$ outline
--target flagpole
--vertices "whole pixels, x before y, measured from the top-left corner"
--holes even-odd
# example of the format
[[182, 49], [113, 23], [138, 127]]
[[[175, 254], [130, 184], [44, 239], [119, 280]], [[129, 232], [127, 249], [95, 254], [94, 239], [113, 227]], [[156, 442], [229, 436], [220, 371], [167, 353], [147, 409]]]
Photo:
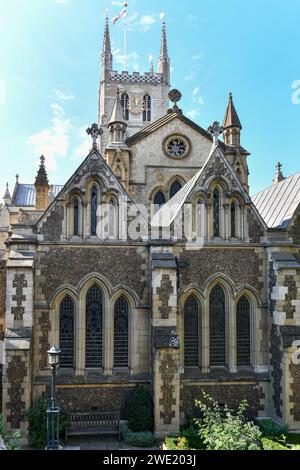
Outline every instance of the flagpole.
[[127, 10], [124, 19], [124, 71], [126, 71], [127, 61], [127, 24], [128, 26], [127, 19]]

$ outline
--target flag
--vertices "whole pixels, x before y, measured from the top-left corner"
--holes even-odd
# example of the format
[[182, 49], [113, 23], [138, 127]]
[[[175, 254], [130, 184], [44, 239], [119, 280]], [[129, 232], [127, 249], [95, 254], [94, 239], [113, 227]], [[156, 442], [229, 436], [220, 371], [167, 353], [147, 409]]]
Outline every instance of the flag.
[[112, 23], [114, 24], [120, 19], [126, 15], [127, 11], [128, 3], [126, 2], [124, 2], [124, 6], [123, 10], [120, 11], [117, 16], [112, 19]]

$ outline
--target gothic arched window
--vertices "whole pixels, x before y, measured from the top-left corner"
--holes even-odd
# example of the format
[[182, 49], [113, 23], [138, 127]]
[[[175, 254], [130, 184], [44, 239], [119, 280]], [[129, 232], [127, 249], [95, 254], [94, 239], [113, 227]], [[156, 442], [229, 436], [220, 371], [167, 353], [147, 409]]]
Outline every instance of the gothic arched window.
[[225, 295], [224, 291], [221, 286], [217, 285], [211, 290], [210, 296], [210, 362], [211, 366], [224, 366], [226, 361], [225, 348]]
[[92, 236], [96, 236], [97, 234], [97, 208], [98, 200], [97, 193], [97, 189], [94, 185], [91, 191], [91, 234]]
[[218, 189], [215, 189], [213, 193], [213, 231], [214, 237], [219, 237], [220, 235], [220, 194]]
[[250, 305], [247, 297], [243, 296], [239, 299], [237, 305], [236, 320], [237, 342], [237, 366], [250, 366], [251, 359], [250, 357], [251, 345], [250, 322]]
[[77, 198], [74, 201], [74, 225], [73, 232], [74, 236], [78, 236], [79, 234], [79, 202]]
[[184, 308], [184, 365], [187, 367], [198, 367], [200, 363], [199, 358], [199, 333], [200, 335], [199, 326], [200, 319], [199, 316], [199, 305], [197, 300], [192, 295], [186, 302]]
[[154, 205], [159, 207], [159, 208], [163, 206], [166, 202], [166, 198], [164, 194], [160, 191], [159, 191], [155, 194], [154, 201]]
[[116, 201], [113, 199], [111, 199], [108, 204], [108, 238], [116, 240], [118, 236], [118, 232], [117, 228], [118, 224], [118, 207]]
[[72, 299], [67, 295], [62, 301], [60, 305], [60, 310], [59, 335], [60, 333], [59, 343], [61, 351], [60, 360], [60, 368], [73, 368], [75, 360], [74, 349], [74, 304]]
[[143, 98], [143, 121], [146, 122], [151, 122], [151, 97], [149, 94], [145, 94]]
[[128, 121], [129, 119], [129, 96], [125, 91], [121, 96], [121, 104], [123, 109], [123, 113], [124, 119]]
[[178, 181], [176, 181], [171, 185], [170, 192], [170, 199], [174, 197], [182, 188], [181, 182], [180, 184]]
[[103, 364], [103, 354], [102, 350], [103, 344], [103, 299], [101, 290], [95, 285], [89, 289], [86, 298], [86, 343], [85, 347], [86, 363], [86, 368], [101, 368]]
[[129, 307], [128, 302], [124, 296], [121, 296], [115, 304], [114, 313], [114, 368], [123, 368], [128, 367], [128, 334], [129, 312]]
[[234, 238], [237, 236], [236, 231], [237, 211], [237, 207], [235, 202], [233, 201], [231, 204], [231, 237]]

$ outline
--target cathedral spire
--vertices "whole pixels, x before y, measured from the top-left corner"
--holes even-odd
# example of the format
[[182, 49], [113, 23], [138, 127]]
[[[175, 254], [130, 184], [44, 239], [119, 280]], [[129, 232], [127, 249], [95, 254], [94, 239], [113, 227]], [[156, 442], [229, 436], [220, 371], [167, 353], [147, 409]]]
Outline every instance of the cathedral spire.
[[158, 72], [164, 75], [164, 82], [168, 85], [170, 85], [170, 59], [168, 54], [167, 39], [166, 26], [165, 15], [162, 15], [162, 30], [161, 47], [158, 68]]
[[112, 66], [113, 58], [111, 50], [111, 43], [110, 38], [109, 23], [108, 14], [106, 11], [105, 24], [104, 31], [103, 46], [101, 58], [102, 64], [102, 79], [104, 80], [107, 71], [112, 70]]
[[235, 108], [233, 101], [232, 93], [229, 94], [229, 99], [225, 115], [223, 124], [224, 132], [224, 143], [227, 145], [240, 146], [240, 133], [242, 129], [242, 126]]

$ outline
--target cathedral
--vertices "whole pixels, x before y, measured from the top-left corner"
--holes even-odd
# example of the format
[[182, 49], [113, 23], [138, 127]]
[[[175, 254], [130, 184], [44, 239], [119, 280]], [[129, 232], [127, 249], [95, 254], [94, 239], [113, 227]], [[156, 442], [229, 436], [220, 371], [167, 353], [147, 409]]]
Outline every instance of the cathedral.
[[242, 125], [230, 93], [223, 123], [214, 122], [207, 131], [185, 116], [180, 106], [181, 92], [171, 88], [166, 26], [163, 20], [160, 56], [157, 73], [153, 66], [145, 74], [114, 71], [108, 18], [106, 19], [102, 52], [98, 121], [87, 130], [91, 138], [91, 149], [73, 175], [68, 175], [63, 187], [48, 181], [46, 156], [42, 156], [33, 184], [24, 184], [18, 175], [13, 192], [7, 186], [0, 212], [0, 371], [1, 375], [0, 404], [6, 430], [21, 430], [24, 442], [28, 436], [27, 410], [38, 397], [49, 395], [51, 377], [46, 353], [54, 344], [62, 349], [57, 379], [57, 393], [60, 406], [73, 413], [86, 412], [118, 411], [123, 420], [126, 402], [135, 385], [142, 384], [152, 394], [154, 405], [155, 437], [179, 433], [180, 426], [196, 413], [195, 401], [202, 398], [202, 390], [214, 397], [220, 405], [236, 406], [243, 400], [248, 400], [250, 417], [268, 417], [294, 431], [300, 431], [300, 212], [300, 173], [285, 178], [279, 163], [268, 188], [255, 195], [251, 195], [247, 160], [250, 154], [242, 145]]

